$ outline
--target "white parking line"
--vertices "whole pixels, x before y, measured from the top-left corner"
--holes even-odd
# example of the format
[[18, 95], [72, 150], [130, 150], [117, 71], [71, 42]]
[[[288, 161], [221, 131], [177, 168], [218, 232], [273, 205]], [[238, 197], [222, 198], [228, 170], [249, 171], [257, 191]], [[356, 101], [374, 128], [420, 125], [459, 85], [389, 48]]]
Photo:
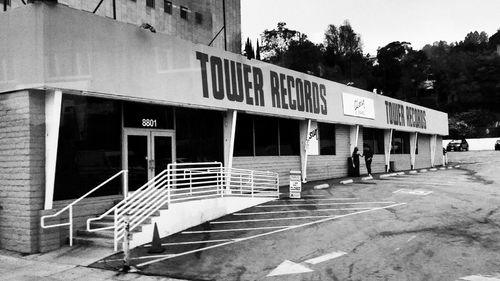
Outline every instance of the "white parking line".
[[346, 208], [326, 209], [317, 209], [313, 210], [307, 209], [287, 210], [283, 211], [271, 211], [242, 213], [235, 213], [232, 215], [239, 216], [253, 215], [274, 214], [288, 213], [301, 212], [305, 212], [326, 211], [341, 211], [362, 210], [368, 210], [373, 208], [364, 207], [366, 208]]
[[[164, 243], [160, 244], [163, 246], [167, 246], [186, 245], [196, 244], [213, 243], [218, 243], [223, 242], [234, 241], [234, 239], [219, 239], [215, 240], [208, 240], [190, 241], [184, 242], [168, 243]], [[151, 247], [151, 244], [147, 244], [143, 246], [146, 247]]]
[[260, 205], [254, 207], [258, 208], [281, 207], [298, 206], [309, 206], [328, 205], [352, 205], [371, 204], [391, 204], [396, 203], [392, 201], [388, 201], [386, 202], [345, 202], [339, 203], [341, 202], [325, 203], [319, 203], [299, 204], [286, 204], [264, 205]]
[[[355, 200], [359, 200], [359, 198], [319, 198], [315, 199], [289, 199], [286, 201], [293, 201], [291, 202], [300, 201], [342, 201]], [[279, 202], [287, 202], [285, 201], [276, 201]]]
[[211, 249], [228, 245], [243, 241], [249, 240], [261, 237], [278, 233], [285, 231], [320, 223], [325, 222], [336, 219], [350, 216], [369, 212], [379, 210], [401, 206], [408, 203], [398, 203], [396, 204], [374, 208], [369, 210], [365, 210], [336, 216], [332, 216], [321, 220], [310, 222], [298, 225], [290, 226], [286, 228], [276, 230], [247, 237], [239, 239], [235, 241], [230, 241], [218, 244], [181, 253], [173, 255], [166, 255], [157, 259], [139, 264], [136, 266], [140, 267], [159, 262], [176, 257], [185, 255], [205, 250]]
[[227, 221], [218, 221], [210, 222], [210, 224], [230, 224], [235, 223], [254, 222], [258, 222], [271, 221], [280, 220], [278, 221], [284, 220], [288, 220], [307, 219], [322, 218], [329, 217], [329, 215], [320, 215], [318, 216], [306, 216], [292, 217], [276, 218], [256, 219], [241, 220]]
[[348, 253], [345, 252], [334, 252], [327, 254], [314, 258], [306, 260], [305, 263], [313, 264], [314, 265], [325, 261], [339, 257], [344, 255]]
[[228, 232], [245, 231], [258, 230], [275, 229], [286, 228], [290, 226], [271, 226], [269, 227], [263, 227], [247, 228], [231, 229], [211, 230], [190, 231], [184, 231], [180, 233], [183, 234], [190, 234], [209, 233], [213, 233]]

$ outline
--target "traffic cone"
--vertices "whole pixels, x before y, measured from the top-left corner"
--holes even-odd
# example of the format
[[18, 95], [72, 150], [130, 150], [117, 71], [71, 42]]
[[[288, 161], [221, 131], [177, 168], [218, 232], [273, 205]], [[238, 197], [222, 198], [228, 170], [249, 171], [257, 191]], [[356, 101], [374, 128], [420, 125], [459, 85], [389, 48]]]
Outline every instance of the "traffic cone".
[[162, 246], [156, 222], [154, 226], [153, 236], [150, 249], [149, 248], [148, 253], [161, 253], [165, 251], [165, 248]]

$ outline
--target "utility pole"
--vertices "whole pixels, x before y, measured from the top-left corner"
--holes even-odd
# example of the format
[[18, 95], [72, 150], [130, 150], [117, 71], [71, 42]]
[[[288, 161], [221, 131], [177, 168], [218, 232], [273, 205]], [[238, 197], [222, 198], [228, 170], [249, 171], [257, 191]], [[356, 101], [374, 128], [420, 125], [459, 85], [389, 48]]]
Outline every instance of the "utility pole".
[[224, 36], [224, 50], [227, 51], [227, 40], [226, 23], [226, 13], [225, 9], [226, 5], [225, 4], [225, 0], [223, 0], [223, 20]]

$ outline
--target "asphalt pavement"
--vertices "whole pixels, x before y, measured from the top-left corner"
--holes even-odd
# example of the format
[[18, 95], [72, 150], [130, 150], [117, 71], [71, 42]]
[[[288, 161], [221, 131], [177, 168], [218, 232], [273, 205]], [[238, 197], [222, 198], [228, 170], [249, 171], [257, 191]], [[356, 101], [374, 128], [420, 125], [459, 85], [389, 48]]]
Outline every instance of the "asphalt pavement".
[[[465, 280], [500, 281], [500, 194], [499, 151], [447, 153], [453, 169], [420, 170], [415, 173], [394, 174], [388, 178], [375, 175], [373, 179], [356, 179], [350, 184], [339, 184], [339, 179], [309, 183], [304, 188], [301, 199], [289, 199], [285, 194], [281, 199], [247, 209], [162, 239], [164, 253], [148, 253], [152, 245], [136, 248], [132, 253], [132, 264], [141, 269], [139, 274], [120, 274], [115, 271], [122, 263], [123, 255], [106, 256], [88, 267], [85, 263], [66, 264], [59, 259], [16, 256], [0, 253], [0, 271], [4, 280], [170, 280], [160, 278], [173, 278], [177, 280], [403, 280]], [[313, 188], [322, 185], [321, 189]]]

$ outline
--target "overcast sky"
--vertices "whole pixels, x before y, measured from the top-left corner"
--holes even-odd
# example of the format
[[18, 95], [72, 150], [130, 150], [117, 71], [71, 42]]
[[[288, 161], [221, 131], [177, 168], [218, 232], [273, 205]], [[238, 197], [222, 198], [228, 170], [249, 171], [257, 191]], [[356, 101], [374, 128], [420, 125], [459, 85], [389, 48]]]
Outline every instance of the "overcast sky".
[[323, 42], [324, 32], [329, 24], [341, 25], [347, 18], [356, 33], [360, 34], [363, 44], [363, 51], [372, 55], [376, 55], [376, 49], [394, 41], [406, 41], [411, 43], [414, 49], [420, 49], [426, 44], [431, 44], [436, 41], [443, 40], [449, 43], [462, 40], [469, 31], [484, 31], [491, 37], [500, 27], [500, 0], [341, 0], [241, 0], [242, 24], [242, 38], [245, 42], [248, 36], [254, 42], [265, 29], [274, 29], [279, 21], [287, 23], [288, 28], [297, 30], [307, 35], [311, 41], [318, 43]]

